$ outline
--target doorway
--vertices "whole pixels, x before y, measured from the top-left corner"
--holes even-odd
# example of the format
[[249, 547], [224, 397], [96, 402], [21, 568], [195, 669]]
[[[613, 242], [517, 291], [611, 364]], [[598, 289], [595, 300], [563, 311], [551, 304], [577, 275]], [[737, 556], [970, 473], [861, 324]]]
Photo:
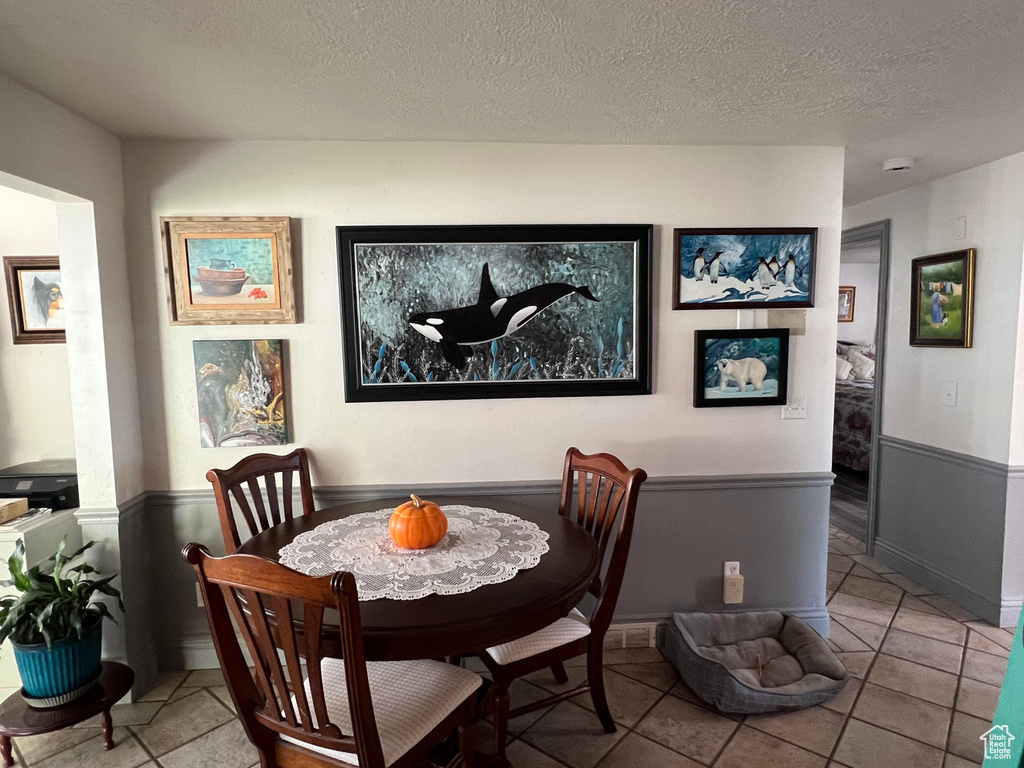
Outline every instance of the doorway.
[[842, 236], [836, 370], [832, 468], [836, 476], [831, 495], [830, 524], [861, 540], [870, 556], [873, 552], [877, 518], [878, 440], [882, 419], [885, 343], [888, 302], [890, 222], [886, 220], [843, 231]]

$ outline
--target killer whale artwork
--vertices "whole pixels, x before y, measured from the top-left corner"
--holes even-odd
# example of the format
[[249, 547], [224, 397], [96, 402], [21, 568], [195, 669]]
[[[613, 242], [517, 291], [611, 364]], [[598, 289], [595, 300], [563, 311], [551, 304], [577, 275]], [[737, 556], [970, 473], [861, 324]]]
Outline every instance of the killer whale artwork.
[[571, 225], [353, 227], [337, 228], [344, 351], [343, 373], [346, 402], [622, 394], [649, 394], [651, 387], [651, 263], [653, 227], [649, 224]]
[[534, 287], [507, 297], [500, 297], [490, 280], [489, 267], [485, 262], [482, 269], [478, 302], [474, 305], [434, 312], [417, 313], [409, 318], [410, 326], [425, 337], [440, 344], [445, 359], [458, 370], [465, 368], [466, 358], [473, 355], [470, 345], [484, 343], [513, 334], [557, 301], [575, 293], [591, 301], [598, 301], [587, 286], [575, 286], [565, 283], [549, 283]]
[[[814, 268], [817, 229], [813, 228], [759, 229], [675, 229], [673, 234], [675, 257], [674, 309], [796, 308], [813, 306]], [[698, 255], [714, 253], [719, 265], [718, 275], [712, 274], [712, 280], [703, 280], [696, 267]], [[700, 262], [708, 261], [706, 255]]]

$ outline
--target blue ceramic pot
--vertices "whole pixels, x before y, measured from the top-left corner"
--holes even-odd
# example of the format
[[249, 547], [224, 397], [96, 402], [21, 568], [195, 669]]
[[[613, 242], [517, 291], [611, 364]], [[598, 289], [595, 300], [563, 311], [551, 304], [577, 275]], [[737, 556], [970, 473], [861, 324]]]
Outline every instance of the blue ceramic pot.
[[25, 694], [35, 699], [49, 699], [81, 689], [99, 676], [101, 669], [102, 623], [98, 623], [81, 638], [74, 637], [53, 643], [51, 649], [44, 643], [27, 645], [12, 643]]

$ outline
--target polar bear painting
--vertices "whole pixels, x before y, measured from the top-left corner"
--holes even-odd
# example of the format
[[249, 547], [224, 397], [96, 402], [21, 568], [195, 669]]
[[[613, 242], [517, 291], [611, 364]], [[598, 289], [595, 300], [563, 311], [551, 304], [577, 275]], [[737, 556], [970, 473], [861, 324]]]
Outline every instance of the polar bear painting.
[[756, 405], [785, 404], [787, 395], [788, 331], [781, 329], [697, 331], [697, 347], [695, 401], [697, 407], [736, 405]]
[[735, 383], [741, 393], [745, 390], [748, 383], [753, 385], [754, 390], [760, 393], [763, 389], [763, 383], [767, 373], [767, 366], [759, 358], [746, 358], [738, 360], [723, 359], [718, 359], [717, 366], [720, 372], [720, 392], [725, 394], [728, 383]]

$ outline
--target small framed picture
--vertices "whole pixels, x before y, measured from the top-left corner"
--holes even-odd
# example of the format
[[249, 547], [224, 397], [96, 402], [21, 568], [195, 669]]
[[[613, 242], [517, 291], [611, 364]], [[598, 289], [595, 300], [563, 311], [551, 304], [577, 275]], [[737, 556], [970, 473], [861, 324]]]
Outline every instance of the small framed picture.
[[674, 251], [674, 309], [780, 309], [812, 307], [815, 273], [816, 228], [768, 228], [754, 229], [725, 228], [721, 229], [673, 229]]
[[58, 256], [12, 256], [3, 258], [12, 325], [14, 344], [65, 343], [65, 324], [62, 283]]
[[973, 297], [975, 268], [975, 249], [967, 249], [959, 251], [918, 258], [912, 261], [912, 282], [910, 346], [970, 348], [972, 344]]
[[788, 390], [788, 359], [790, 330], [785, 329], [697, 330], [695, 338], [694, 407], [707, 407], [786, 405]]
[[839, 286], [838, 316], [838, 322], [851, 322], [854, 320], [855, 300], [855, 294], [856, 290], [855, 286]]
[[164, 253], [170, 320], [172, 325], [260, 324], [268, 323], [295, 323], [290, 229], [290, 219], [286, 217], [164, 217], [160, 219]]

